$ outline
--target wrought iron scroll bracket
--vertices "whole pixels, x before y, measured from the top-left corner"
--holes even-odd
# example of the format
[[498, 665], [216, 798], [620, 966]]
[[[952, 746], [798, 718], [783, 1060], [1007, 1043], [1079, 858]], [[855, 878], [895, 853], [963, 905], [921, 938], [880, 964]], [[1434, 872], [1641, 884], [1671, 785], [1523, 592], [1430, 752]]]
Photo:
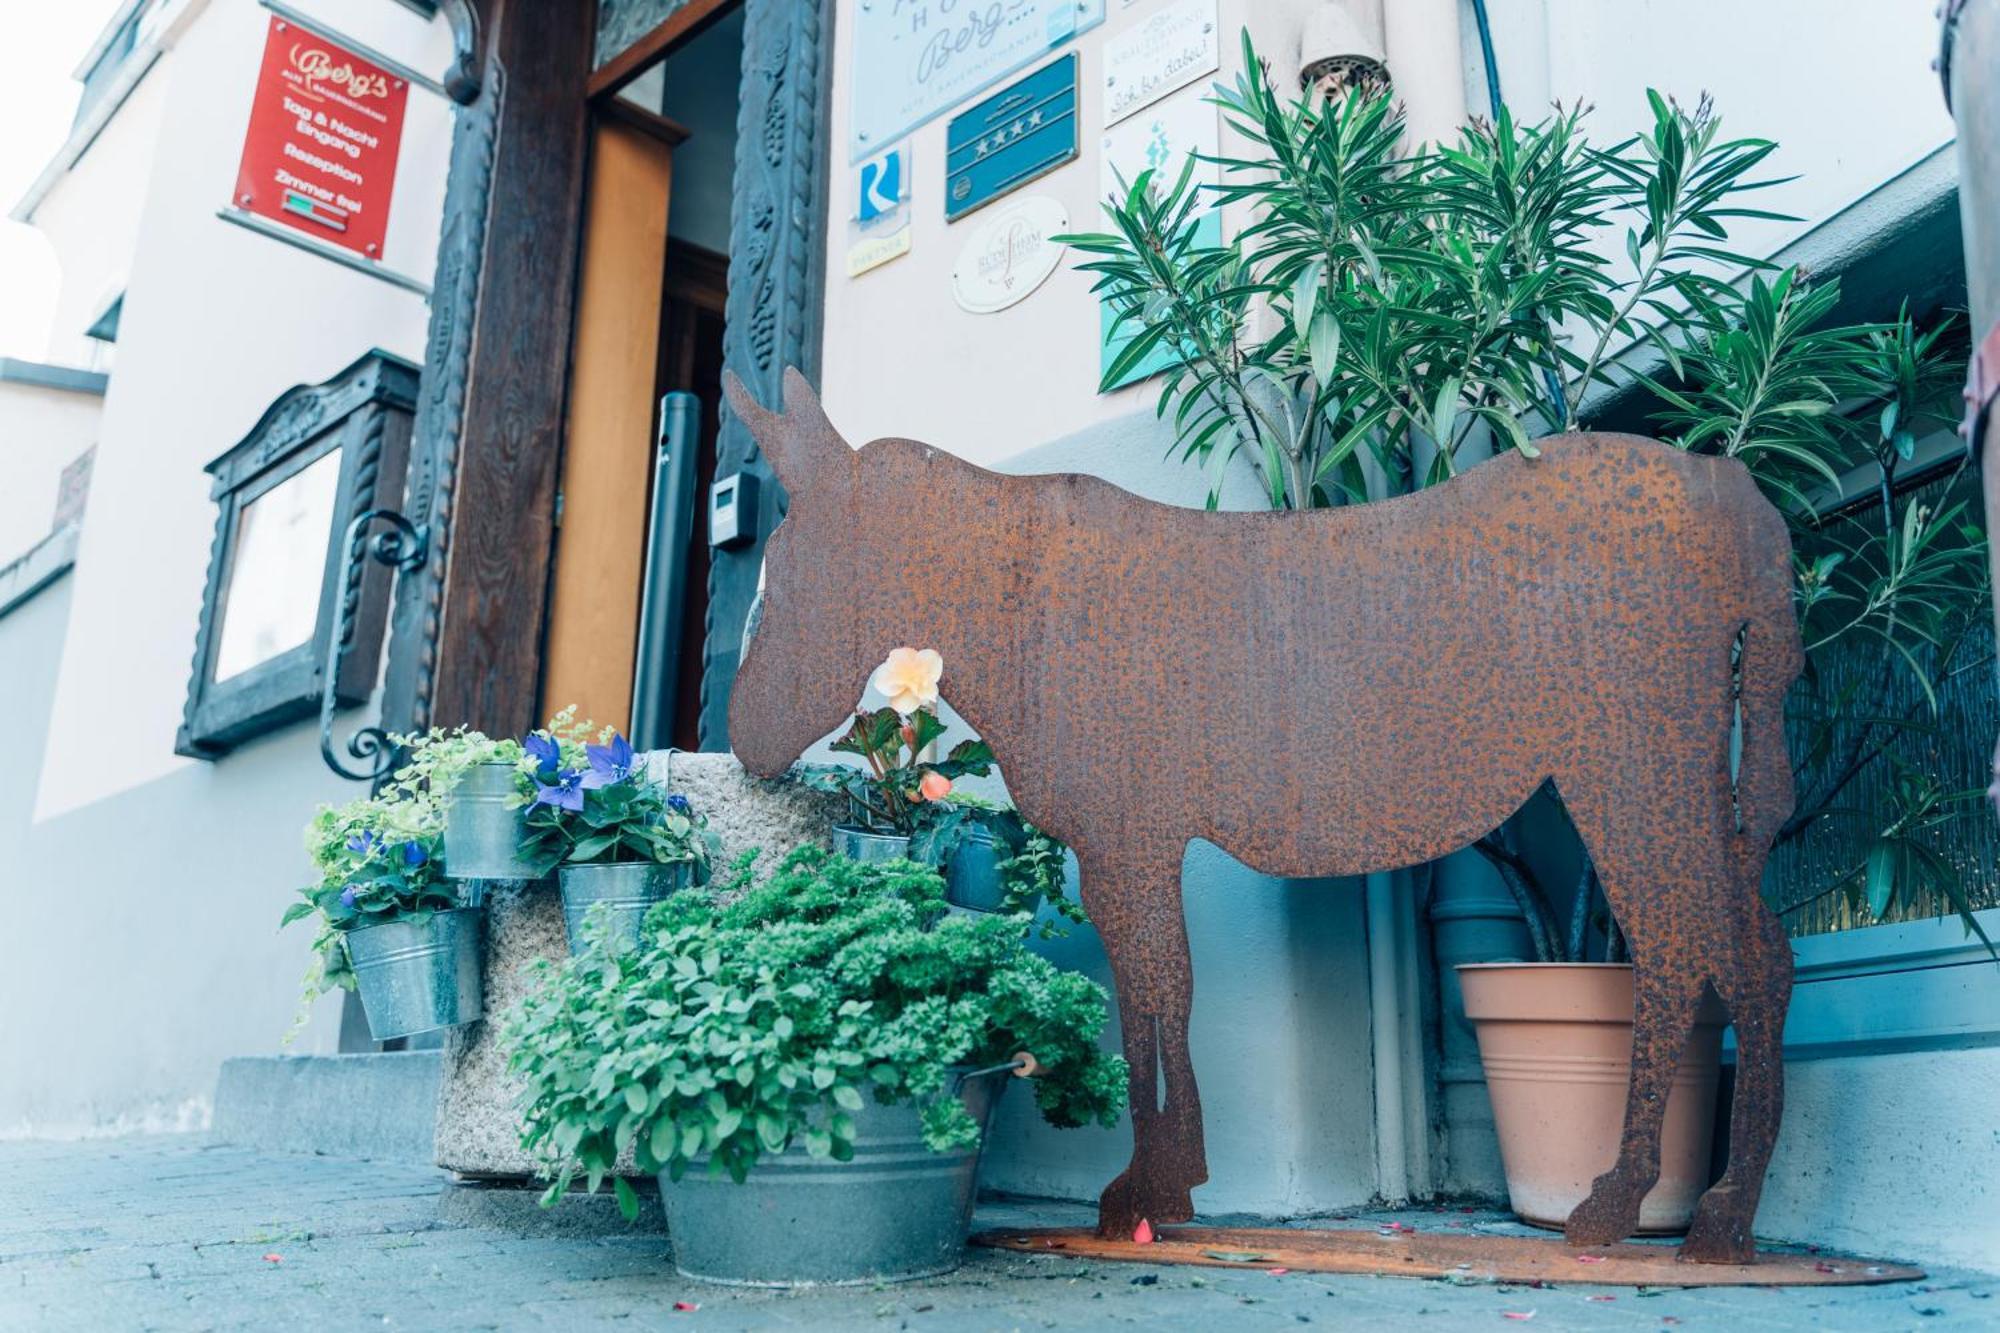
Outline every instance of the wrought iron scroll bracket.
[[[346, 756], [368, 764], [360, 771], [348, 769], [336, 753], [333, 735], [340, 661], [354, 639], [362, 580], [369, 559], [404, 573], [422, 568], [429, 556], [428, 532], [394, 509], [378, 508], [359, 513], [348, 525], [343, 541], [338, 624], [329, 639], [323, 673], [320, 712], [320, 751], [330, 770], [350, 781], [379, 782], [394, 766], [395, 747], [385, 729], [374, 725], [359, 728], [345, 743]], [[370, 536], [370, 526], [380, 521], [389, 527]]]
[[470, 106], [479, 96], [484, 78], [482, 36], [478, 11], [471, 0], [446, 0], [441, 7], [452, 32], [455, 59], [443, 78], [446, 95], [461, 106]]

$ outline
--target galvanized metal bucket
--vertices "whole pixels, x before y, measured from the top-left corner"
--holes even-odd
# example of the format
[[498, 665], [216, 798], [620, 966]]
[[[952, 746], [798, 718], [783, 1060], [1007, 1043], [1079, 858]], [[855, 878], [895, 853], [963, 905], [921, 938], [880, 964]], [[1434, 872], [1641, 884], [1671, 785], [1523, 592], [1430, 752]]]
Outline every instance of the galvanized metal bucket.
[[905, 835], [877, 832], [846, 823], [834, 826], [832, 834], [832, 848], [836, 853], [860, 862], [877, 862], [909, 857], [910, 838]]
[[[979, 1148], [934, 1154], [921, 1142], [919, 1109], [914, 1105], [880, 1106], [871, 1099], [856, 1115], [855, 1153], [851, 1161], [815, 1160], [800, 1146], [758, 1160], [743, 1184], [708, 1174], [706, 1161], [695, 1161], [678, 1183], [661, 1174], [660, 1183], [674, 1265], [685, 1276], [728, 1285], [774, 1287], [902, 1282], [948, 1272], [960, 1266], [976, 1194]], [[1011, 1078], [998, 1075], [965, 1080], [960, 1094], [985, 1133], [993, 1107]]]
[[394, 921], [347, 932], [345, 943], [372, 1038], [383, 1041], [473, 1022], [482, 1016], [482, 909], [464, 908], [436, 913], [423, 921]]
[[527, 832], [524, 809], [514, 804], [517, 791], [515, 766], [504, 763], [488, 763], [471, 766], [452, 790], [448, 801], [444, 836], [445, 874], [453, 879], [530, 880], [541, 878], [547, 869], [524, 858], [519, 849]]
[[997, 868], [999, 860], [991, 832], [978, 827], [966, 833], [955, 848], [946, 865], [947, 900], [951, 905], [976, 911], [996, 913], [1005, 910], [1004, 895]]
[[572, 954], [586, 946], [585, 921], [594, 910], [608, 918], [610, 923], [607, 941], [615, 952], [628, 951], [639, 944], [644, 916], [653, 905], [690, 884], [692, 862], [659, 863], [647, 862], [563, 865], [558, 872], [566, 935]]

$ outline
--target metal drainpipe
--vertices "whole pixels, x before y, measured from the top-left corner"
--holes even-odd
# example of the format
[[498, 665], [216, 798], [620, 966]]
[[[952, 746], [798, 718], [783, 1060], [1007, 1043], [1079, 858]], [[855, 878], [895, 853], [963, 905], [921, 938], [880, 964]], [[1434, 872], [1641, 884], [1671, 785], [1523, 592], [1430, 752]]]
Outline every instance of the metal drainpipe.
[[[1368, 925], [1371, 986], [1371, 1038], [1374, 1049], [1378, 1189], [1384, 1199], [1398, 1204], [1417, 1194], [1429, 1194], [1435, 1186], [1425, 1131], [1430, 1121], [1423, 1057], [1423, 1012], [1418, 993], [1417, 925], [1413, 875], [1381, 873], [1367, 876], [1364, 890]], [[1381, 24], [1389, 77], [1405, 113], [1411, 142], [1452, 141], [1468, 117], [1463, 87], [1459, 0], [1399, 0], [1369, 7]]]
[[1468, 116], [1464, 93], [1459, 0], [1397, 0], [1382, 7], [1384, 38], [1391, 81], [1405, 110], [1410, 142], [1453, 142]]
[[1408, 1149], [1404, 1087], [1405, 1077], [1403, 1016], [1398, 984], [1405, 960], [1400, 955], [1396, 925], [1399, 904], [1394, 875], [1389, 872], [1371, 872], [1364, 877], [1364, 902], [1368, 941], [1378, 1195], [1389, 1204], [1401, 1204], [1410, 1198]]

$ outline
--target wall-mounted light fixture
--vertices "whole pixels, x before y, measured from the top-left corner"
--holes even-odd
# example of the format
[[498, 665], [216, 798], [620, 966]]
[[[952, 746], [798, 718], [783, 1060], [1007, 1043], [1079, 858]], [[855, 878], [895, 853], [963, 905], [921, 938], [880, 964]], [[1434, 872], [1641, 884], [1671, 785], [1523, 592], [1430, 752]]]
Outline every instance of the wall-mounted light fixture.
[[1301, 37], [1299, 60], [1300, 89], [1317, 91], [1329, 101], [1355, 95], [1376, 95], [1388, 87], [1390, 80], [1386, 63], [1379, 4], [1328, 1], [1308, 12]]

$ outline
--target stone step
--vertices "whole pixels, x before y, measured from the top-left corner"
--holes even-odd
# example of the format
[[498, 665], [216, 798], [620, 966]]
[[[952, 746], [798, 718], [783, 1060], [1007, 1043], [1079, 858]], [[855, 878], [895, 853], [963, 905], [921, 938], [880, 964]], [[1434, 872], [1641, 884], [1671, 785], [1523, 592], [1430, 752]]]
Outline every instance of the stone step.
[[437, 1051], [300, 1056], [239, 1057], [224, 1061], [219, 1075], [211, 1135], [213, 1142], [268, 1152], [303, 1153], [431, 1166], [436, 1164], [436, 1107], [442, 1059]]

